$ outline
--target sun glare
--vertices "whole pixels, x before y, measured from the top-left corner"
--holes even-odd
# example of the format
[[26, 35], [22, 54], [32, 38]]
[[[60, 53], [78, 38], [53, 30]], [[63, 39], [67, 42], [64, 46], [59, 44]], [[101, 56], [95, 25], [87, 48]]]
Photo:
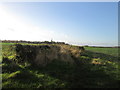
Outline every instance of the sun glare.
[[50, 41], [52, 39], [56, 41], [65, 41], [65, 42], [69, 41], [69, 39], [68, 35], [61, 33], [59, 33], [49, 29], [49, 27], [48, 29], [46, 25], [46, 27], [41, 27], [33, 25], [31, 22], [27, 21], [25, 17], [20, 16], [20, 15], [10, 11], [9, 8], [7, 8], [3, 6], [0, 5], [0, 32], [1, 36], [0, 34], [0, 39], [5, 40], [22, 40], [37, 41]]
[[21, 18], [14, 14], [9, 12], [7, 9], [2, 6], [0, 6], [0, 30], [1, 34], [0, 37], [1, 39], [5, 39], [20, 40], [32, 40], [35, 38], [30, 34], [35, 34], [32, 32], [36, 29], [31, 25], [30, 25]]

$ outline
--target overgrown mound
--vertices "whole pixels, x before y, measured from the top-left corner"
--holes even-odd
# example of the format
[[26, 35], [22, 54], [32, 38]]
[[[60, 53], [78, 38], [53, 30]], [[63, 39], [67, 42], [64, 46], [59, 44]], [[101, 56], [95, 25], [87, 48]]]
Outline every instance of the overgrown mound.
[[17, 44], [16, 47], [16, 60], [20, 63], [26, 62], [26, 61], [31, 63], [35, 65], [39, 65], [44, 66], [51, 62], [51, 61], [55, 60], [59, 60], [67, 62], [72, 64], [77, 62], [74, 61], [78, 59], [76, 58], [79, 58], [80, 54], [85, 50], [83, 49], [85, 48], [76, 46], [64, 45], [37, 45], [39, 46], [35, 45], [37, 46], [33, 45], [23, 45]]

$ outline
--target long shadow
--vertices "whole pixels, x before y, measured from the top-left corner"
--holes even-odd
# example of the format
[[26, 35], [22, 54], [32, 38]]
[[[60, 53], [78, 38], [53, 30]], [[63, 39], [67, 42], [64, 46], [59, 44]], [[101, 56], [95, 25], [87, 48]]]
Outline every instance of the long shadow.
[[3, 58], [2, 61], [2, 65], [3, 63], [2, 68], [2, 73], [11, 73], [17, 71], [17, 70], [21, 70], [22, 68], [19, 67], [14, 61], [7, 58]]
[[[96, 65], [91, 64], [87, 63], [81, 63], [81, 61], [79, 61], [79, 64], [73, 65], [72, 65], [58, 61], [55, 61], [43, 68], [40, 68], [39, 66], [39, 71], [37, 67], [36, 69], [40, 72], [38, 73], [43, 73], [49, 75], [49, 76], [57, 78], [64, 82], [67, 82], [66, 86], [64, 87], [69, 88], [117, 88], [118, 86], [118, 80], [117, 80], [111, 75], [106, 71], [105, 72], [105, 68], [109, 68], [108, 66]], [[108, 59], [117, 61], [117, 58], [112, 56], [100, 53], [96, 53], [88, 51], [86, 51], [86, 52], [82, 54], [82, 56], [86, 56], [90, 63], [92, 60], [92, 58], [98, 57], [104, 60], [108, 60]], [[86, 60], [84, 57], [83, 60]], [[34, 68], [29, 68], [32, 69]], [[35, 68], [33, 69], [35, 70]]]
[[101, 58], [103, 60], [108, 60], [114, 62], [118, 62], [119, 61], [118, 57], [119, 59], [119, 55], [117, 58], [117, 56], [113, 56], [106, 54], [102, 53], [94, 52], [87, 50], [88, 51], [84, 51], [86, 52], [82, 54], [85, 56], [87, 56], [91, 58]]
[[[4, 89], [5, 88], [27, 88], [25, 89], [30, 88], [37, 88], [35, 87], [39, 85], [43, 82], [42, 78], [38, 78], [35, 74], [30, 72], [30, 70], [26, 68], [22, 68], [12, 60], [11, 60], [7, 58], [3, 58], [2, 62], [4, 65], [2, 67], [2, 74], [6, 74], [9, 76], [5, 76], [7, 77], [2, 79], [3, 84], [5, 83], [9, 83], [5, 85], [4, 84], [2, 88]], [[10, 82], [10, 83], [7, 82], [11, 81]]]
[[[18, 66], [4, 66], [3, 68], [3, 72], [5, 73], [9, 72], [11, 73], [19, 70], [21, 73], [16, 76], [10, 79], [17, 81], [18, 81], [23, 84], [28, 84], [26, 85], [32, 84], [36, 82], [37, 82], [38, 86], [39, 85], [38, 83], [42, 84], [41, 87], [46, 87], [46, 83], [47, 83], [46, 78], [49, 79], [49, 77], [43, 77], [42, 79], [38, 77], [36, 77], [34, 73], [32, 74], [28, 71], [37, 71], [37, 74], [43, 73], [41, 74], [47, 75], [51, 77], [59, 79], [61, 82], [65, 84], [64, 87], [65, 88], [117, 88], [118, 86], [118, 80], [117, 80], [112, 76], [114, 75], [110, 75], [106, 70], [107, 70], [110, 69], [108, 68], [113, 69], [107, 66], [90, 64], [93, 58], [99, 58], [105, 61], [109, 60], [113, 62], [117, 62], [118, 61], [118, 57], [116, 57], [101, 53], [97, 53], [89, 51], [84, 51], [86, 52], [82, 53], [80, 58], [78, 59], [77, 60], [77, 64], [74, 64], [72, 65], [68, 63], [62, 62], [60, 60], [56, 60], [52, 62], [45, 67], [41, 67], [31, 66], [27, 67], [24, 69], [22, 69]], [[10, 64], [12, 65], [12, 62], [6, 58], [6, 59], [3, 60], [3, 63]], [[53, 88], [58, 86], [56, 84], [56, 83], [54, 83]], [[48, 88], [52, 86], [48, 85]], [[105, 70], [105, 68], [106, 68], [108, 69]], [[58, 82], [57, 84], [59, 84]]]
[[[92, 62], [94, 58], [98, 59], [96, 58], [102, 59], [100, 60], [104, 63], [105, 61], [105, 64], [95, 65], [96, 64], [91, 64], [91, 68], [90, 66], [91, 70], [90, 69], [91, 73], [94, 73], [92, 74], [97, 76], [93, 77], [97, 79], [99, 78], [100, 80], [100, 77], [102, 81], [103, 79], [103, 83], [100, 85], [97, 86], [104, 87], [119, 87], [118, 82], [120, 82], [119, 79], [119, 75], [120, 73], [118, 64], [119, 65], [120, 65], [119, 56], [112, 56], [107, 54], [94, 52], [90, 51], [84, 51], [86, 52], [82, 53], [82, 56], [85, 56], [89, 58], [89, 62]], [[108, 63], [109, 60], [111, 63]], [[95, 71], [96, 73], [93, 72]]]

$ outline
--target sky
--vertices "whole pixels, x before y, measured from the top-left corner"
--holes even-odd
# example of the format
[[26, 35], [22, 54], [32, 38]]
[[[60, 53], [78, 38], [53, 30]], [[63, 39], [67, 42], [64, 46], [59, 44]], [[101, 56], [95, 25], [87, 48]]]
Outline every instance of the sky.
[[59, 41], [77, 45], [87, 45], [110, 46], [114, 46], [118, 45], [118, 3], [116, 2], [15, 2], [7, 3], [0, 3], [0, 39], [5, 40], [17, 40], [38, 41], [51, 41], [51, 39], [54, 41]]

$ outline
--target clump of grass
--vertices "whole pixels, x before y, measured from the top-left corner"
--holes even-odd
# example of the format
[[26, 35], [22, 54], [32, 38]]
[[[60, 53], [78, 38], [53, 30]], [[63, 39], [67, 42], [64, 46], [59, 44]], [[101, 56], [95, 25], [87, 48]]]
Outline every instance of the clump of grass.
[[4, 81], [6, 79], [13, 78], [18, 74], [22, 72], [19, 71], [14, 72], [9, 74], [10, 73], [4, 73], [3, 76]]
[[15, 59], [16, 56], [15, 45], [2, 45], [2, 57], [5, 58], [11, 59]]

